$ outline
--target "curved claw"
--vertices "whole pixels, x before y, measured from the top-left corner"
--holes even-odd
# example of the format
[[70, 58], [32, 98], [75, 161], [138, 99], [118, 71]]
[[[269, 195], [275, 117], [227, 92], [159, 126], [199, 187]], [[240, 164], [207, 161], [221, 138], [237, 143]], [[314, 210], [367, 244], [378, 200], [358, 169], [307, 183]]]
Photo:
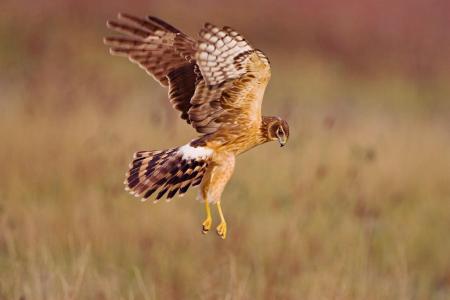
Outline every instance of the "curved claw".
[[205, 221], [202, 224], [202, 232], [203, 234], [207, 234], [211, 228], [212, 223], [212, 219], [211, 217], [207, 217]]
[[216, 230], [217, 234], [223, 239], [226, 239], [227, 230], [227, 226], [226, 222], [222, 222], [217, 226]]

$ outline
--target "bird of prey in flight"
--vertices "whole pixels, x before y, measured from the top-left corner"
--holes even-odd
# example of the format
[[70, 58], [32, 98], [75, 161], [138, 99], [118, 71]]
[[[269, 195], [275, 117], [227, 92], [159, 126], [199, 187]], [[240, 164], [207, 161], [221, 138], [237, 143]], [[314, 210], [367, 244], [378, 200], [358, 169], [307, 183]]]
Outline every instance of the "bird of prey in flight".
[[135, 153], [126, 176], [125, 184], [128, 191], [135, 196], [146, 200], [152, 195], [156, 195], [156, 202], [165, 195], [169, 200], [178, 193], [181, 197], [190, 187], [200, 185], [199, 197], [205, 202], [206, 218], [201, 226], [204, 234], [211, 230], [212, 222], [210, 205], [216, 205], [220, 216], [220, 223], [216, 229], [219, 236], [225, 240], [227, 233], [227, 225], [221, 207], [221, 195], [234, 170], [236, 156], [266, 142], [277, 141], [283, 147], [289, 138], [289, 127], [287, 122], [278, 116], [262, 116], [261, 111], [263, 95], [271, 75], [269, 61], [262, 51], [253, 48], [241, 34], [229, 27], [220, 27], [207, 23], [200, 31], [198, 40], [193, 38], [155, 16], [137, 17], [122, 12], [118, 17], [118, 21], [112, 20], [107, 22], [107, 26], [122, 35], [107, 37], [103, 40], [110, 48], [111, 54], [124, 56], [141, 67], [163, 86], [168, 88], [168, 98], [173, 107], [180, 112], [180, 117], [193, 127], [199, 134], [197, 138], [182, 146], [164, 150], [140, 151]]

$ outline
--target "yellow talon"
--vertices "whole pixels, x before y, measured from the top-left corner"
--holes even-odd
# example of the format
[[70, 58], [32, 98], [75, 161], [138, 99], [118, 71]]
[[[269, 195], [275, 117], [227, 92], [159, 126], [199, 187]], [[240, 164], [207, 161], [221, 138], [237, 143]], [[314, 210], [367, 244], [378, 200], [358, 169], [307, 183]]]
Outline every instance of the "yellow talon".
[[216, 230], [218, 235], [223, 239], [227, 238], [226, 237], [227, 231], [227, 226], [226, 222], [222, 222], [217, 226]]
[[207, 217], [205, 221], [202, 224], [202, 233], [204, 234], [208, 233], [208, 232], [211, 228], [212, 223], [212, 219], [211, 217]]
[[223, 214], [220, 203], [220, 202], [221, 201], [217, 202], [217, 208], [221, 219], [221, 223], [217, 226], [216, 230], [218, 235], [223, 239], [227, 238], [226, 237], [227, 231], [227, 225], [225, 220]]
[[211, 229], [212, 221], [211, 213], [208, 201], [206, 200], [205, 199], [205, 204], [206, 216], [207, 216], [205, 220], [202, 224], [202, 233], [205, 234]]

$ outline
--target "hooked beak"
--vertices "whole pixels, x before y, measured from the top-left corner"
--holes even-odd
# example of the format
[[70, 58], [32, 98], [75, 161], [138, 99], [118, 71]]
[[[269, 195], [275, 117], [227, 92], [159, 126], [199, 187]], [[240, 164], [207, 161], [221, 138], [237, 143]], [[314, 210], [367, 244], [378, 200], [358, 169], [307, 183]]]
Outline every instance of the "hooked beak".
[[278, 137], [278, 139], [280, 146], [281, 147], [285, 146], [285, 145], [287, 141], [285, 137]]

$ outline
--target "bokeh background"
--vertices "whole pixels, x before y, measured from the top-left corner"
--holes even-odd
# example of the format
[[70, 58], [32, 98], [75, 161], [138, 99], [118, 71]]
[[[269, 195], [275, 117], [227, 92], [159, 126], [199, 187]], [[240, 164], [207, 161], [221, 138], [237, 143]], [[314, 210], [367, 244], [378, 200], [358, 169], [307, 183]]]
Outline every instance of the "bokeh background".
[[[0, 12], [0, 299], [401, 299], [450, 299], [450, 2], [446, 0], [420, 0], [182, 1], [48, 1], [2, 0]], [[128, 60], [110, 56], [102, 43], [106, 19], [114, 19], [119, 11], [142, 15], [153, 14], [168, 21], [194, 36], [205, 21], [234, 27], [272, 59], [272, 79], [267, 90], [263, 110], [266, 115], [280, 115], [290, 120], [291, 136], [287, 147], [281, 149], [274, 143], [255, 148], [238, 159], [236, 171], [224, 194], [223, 205], [229, 226], [229, 237], [223, 242], [213, 232], [202, 236], [203, 206], [195, 200], [196, 190], [169, 203], [139, 202], [123, 191], [122, 181], [132, 155], [136, 150], [168, 148], [188, 142], [196, 133], [181, 120], [167, 102], [166, 91]]]

